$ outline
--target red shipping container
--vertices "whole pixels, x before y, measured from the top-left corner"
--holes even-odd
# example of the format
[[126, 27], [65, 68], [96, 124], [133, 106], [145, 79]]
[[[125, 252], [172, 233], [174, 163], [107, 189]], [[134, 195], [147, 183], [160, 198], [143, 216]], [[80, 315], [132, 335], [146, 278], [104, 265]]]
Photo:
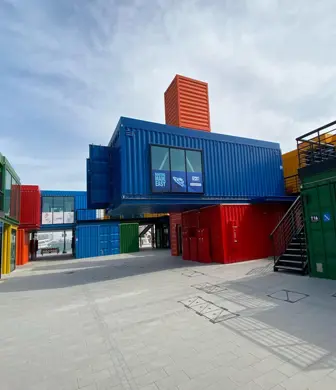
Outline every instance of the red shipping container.
[[197, 230], [197, 235], [198, 257], [198, 261], [205, 263], [210, 263], [211, 261], [210, 252], [209, 231], [210, 230], [202, 228]]
[[194, 261], [198, 261], [198, 241], [196, 237], [189, 237], [190, 253], [190, 260]]
[[179, 127], [191, 128], [196, 130], [211, 131], [210, 122], [209, 97], [208, 90], [208, 83], [203, 82], [182, 76], [176, 75], [166, 91], [164, 95], [165, 105], [165, 116], [166, 124]]
[[191, 210], [193, 211], [184, 212], [182, 215], [182, 227], [185, 228], [199, 228], [199, 220], [200, 214], [199, 210]]
[[16, 265], [19, 266], [28, 263], [29, 259], [29, 233], [23, 229], [18, 229], [17, 231], [16, 258]]
[[37, 230], [40, 228], [41, 220], [41, 196], [40, 191], [38, 186], [32, 185], [21, 185], [20, 210], [20, 228], [23, 228], [27, 230]]
[[170, 225], [170, 237], [171, 255], [173, 256], [177, 256], [181, 255], [181, 249], [182, 243], [180, 243], [181, 238], [180, 231], [182, 229], [181, 224], [182, 226], [182, 217], [181, 213], [172, 213], [169, 215]]
[[184, 229], [182, 233], [182, 245], [183, 247], [182, 252], [182, 256], [183, 260], [191, 260], [190, 249], [190, 242], [189, 238], [188, 229]]
[[272, 254], [271, 242], [269, 236], [276, 225], [288, 209], [288, 205], [284, 204], [272, 204], [250, 205], [242, 204], [240, 205], [222, 205], [201, 209], [200, 223], [201, 227], [208, 228], [210, 233], [210, 251], [212, 260], [221, 263], [228, 263], [265, 258]]

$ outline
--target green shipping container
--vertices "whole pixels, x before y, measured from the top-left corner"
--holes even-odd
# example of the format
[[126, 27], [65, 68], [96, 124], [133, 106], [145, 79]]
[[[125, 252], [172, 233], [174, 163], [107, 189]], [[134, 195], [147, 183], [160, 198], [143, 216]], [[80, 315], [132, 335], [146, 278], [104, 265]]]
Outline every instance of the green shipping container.
[[336, 172], [332, 172], [328, 171], [314, 176], [304, 178], [302, 189], [302, 194], [304, 209], [304, 214], [307, 244], [310, 270], [310, 275], [314, 277], [336, 279]]
[[137, 223], [129, 223], [127, 224], [120, 224], [120, 253], [126, 253], [139, 252], [139, 224]]

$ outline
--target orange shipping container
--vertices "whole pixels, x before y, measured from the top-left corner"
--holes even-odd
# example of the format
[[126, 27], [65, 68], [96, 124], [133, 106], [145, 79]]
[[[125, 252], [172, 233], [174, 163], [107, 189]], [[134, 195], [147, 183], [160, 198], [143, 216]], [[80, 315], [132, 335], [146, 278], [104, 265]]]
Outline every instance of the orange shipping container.
[[174, 79], [164, 94], [165, 104], [165, 116], [166, 124], [174, 126], [206, 131], [211, 131], [210, 122], [210, 116], [208, 90], [208, 83], [203, 82], [178, 75], [176, 75]]
[[16, 265], [18, 266], [26, 264], [29, 260], [29, 233], [27, 232], [23, 229], [18, 229], [17, 232], [17, 246], [16, 251], [17, 249], [16, 258]]

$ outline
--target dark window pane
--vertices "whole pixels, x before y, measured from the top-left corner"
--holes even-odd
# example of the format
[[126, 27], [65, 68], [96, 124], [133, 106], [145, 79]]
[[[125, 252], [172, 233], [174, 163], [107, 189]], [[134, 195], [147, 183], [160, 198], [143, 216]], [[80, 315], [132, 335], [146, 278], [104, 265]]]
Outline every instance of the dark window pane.
[[199, 151], [192, 151], [188, 150], [186, 152], [187, 172], [201, 172], [203, 171], [202, 166], [202, 159], [201, 152]]
[[169, 169], [169, 149], [164, 147], [151, 146], [151, 153], [152, 169], [155, 170], [164, 170], [168, 171]]
[[52, 210], [53, 202], [53, 198], [51, 197], [43, 197], [42, 200], [42, 212], [51, 212]]
[[74, 212], [74, 198], [72, 197], [65, 197], [64, 200], [64, 211], [67, 212]]
[[53, 212], [63, 212], [64, 210], [64, 197], [54, 197], [53, 200], [53, 206], [52, 208]]

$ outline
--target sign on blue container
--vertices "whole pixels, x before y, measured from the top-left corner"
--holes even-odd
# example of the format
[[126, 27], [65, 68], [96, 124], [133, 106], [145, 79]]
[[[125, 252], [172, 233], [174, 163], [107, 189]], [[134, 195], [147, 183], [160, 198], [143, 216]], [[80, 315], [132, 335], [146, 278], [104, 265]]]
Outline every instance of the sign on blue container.
[[187, 173], [188, 179], [188, 192], [199, 193], [203, 193], [203, 177], [202, 173], [196, 172], [189, 172]]
[[183, 193], [187, 192], [187, 187], [186, 172], [184, 171], [172, 171], [171, 174], [171, 191], [174, 192], [179, 192]]
[[169, 171], [159, 170], [152, 170], [152, 191], [155, 192], [169, 192], [170, 190], [170, 180]]

